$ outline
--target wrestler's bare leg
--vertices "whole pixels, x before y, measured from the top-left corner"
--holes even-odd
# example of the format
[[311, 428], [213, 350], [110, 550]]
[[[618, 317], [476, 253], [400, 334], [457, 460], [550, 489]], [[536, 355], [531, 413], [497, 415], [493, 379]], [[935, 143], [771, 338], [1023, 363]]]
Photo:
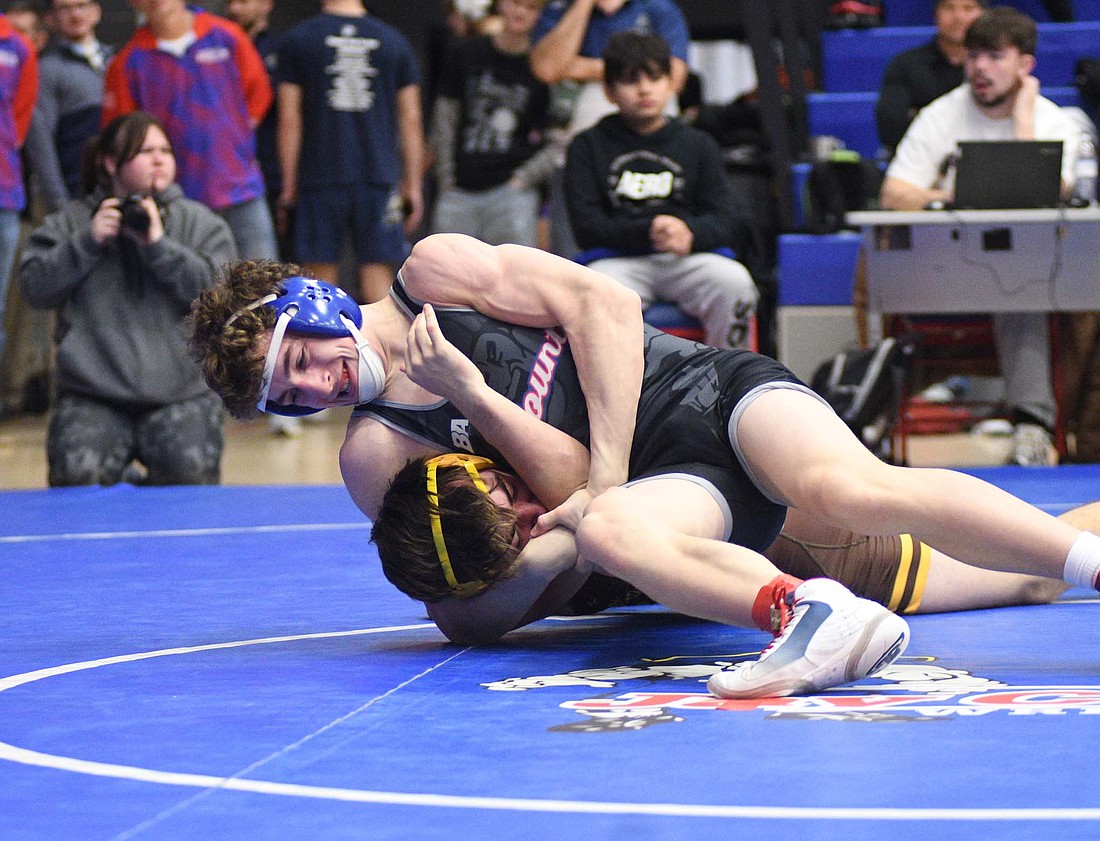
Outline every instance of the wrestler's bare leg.
[[1045, 604], [1051, 602], [1070, 587], [1063, 581], [1032, 575], [986, 570], [964, 564], [933, 549], [932, 560], [922, 600], [916, 613], [935, 613], [1021, 605]]
[[722, 541], [725, 523], [721, 509], [710, 494], [694, 482], [669, 477], [657, 478], [605, 492], [593, 502], [577, 530], [577, 546], [582, 558], [577, 568], [590, 564], [604, 573], [627, 581], [654, 600], [675, 611], [728, 624], [754, 628], [751, 609], [760, 590], [781, 573], [759, 553]]
[[[971, 567], [934, 550], [920, 613], [929, 613], [1012, 605], [1043, 604], [1051, 602], [1070, 587], [1063, 582], [1031, 575], [994, 572]], [[1063, 512], [1058, 518], [1080, 529], [1100, 534], [1100, 501]]]
[[866, 449], [828, 407], [806, 393], [790, 390], [772, 390], [758, 397], [745, 411], [737, 427], [741, 448], [759, 481], [775, 497], [824, 519], [828, 523], [862, 534], [918, 534], [931, 546], [982, 568], [1027, 573], [1062, 580], [1066, 558], [1080, 531], [994, 486], [966, 474], [948, 470], [898, 467], [884, 464]]

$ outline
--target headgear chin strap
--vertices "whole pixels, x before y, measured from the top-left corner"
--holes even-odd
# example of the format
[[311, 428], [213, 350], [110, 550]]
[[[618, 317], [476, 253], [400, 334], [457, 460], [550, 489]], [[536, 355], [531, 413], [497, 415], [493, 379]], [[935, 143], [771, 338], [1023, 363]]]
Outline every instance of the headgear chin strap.
[[260, 306], [269, 306], [277, 312], [276, 323], [265, 359], [261, 393], [257, 405], [260, 411], [289, 416], [311, 415], [321, 409], [279, 403], [269, 398], [271, 383], [280, 347], [287, 330], [314, 336], [340, 338], [349, 337], [354, 340], [358, 358], [358, 403], [370, 402], [381, 393], [385, 384], [385, 368], [381, 357], [361, 334], [362, 314], [358, 304], [342, 289], [311, 278], [295, 276], [280, 280], [280, 291], [263, 297], [237, 311], [226, 322], [227, 327], [242, 314]]
[[454, 594], [463, 598], [468, 598], [483, 592], [489, 585], [479, 579], [459, 583], [454, 573], [447, 548], [444, 540], [438, 506], [438, 492], [437, 471], [439, 467], [463, 466], [473, 483], [479, 490], [488, 495], [490, 491], [479, 473], [479, 469], [488, 469], [494, 467], [493, 462], [486, 458], [458, 453], [448, 453], [430, 459], [426, 462], [427, 472], [427, 493], [432, 534], [437, 554], [446, 582]]
[[385, 384], [385, 371], [383, 362], [380, 356], [370, 345], [357, 328], [356, 324], [350, 320], [341, 316], [349, 333], [355, 341], [359, 358], [358, 373], [358, 403], [365, 403], [373, 400], [383, 391]]

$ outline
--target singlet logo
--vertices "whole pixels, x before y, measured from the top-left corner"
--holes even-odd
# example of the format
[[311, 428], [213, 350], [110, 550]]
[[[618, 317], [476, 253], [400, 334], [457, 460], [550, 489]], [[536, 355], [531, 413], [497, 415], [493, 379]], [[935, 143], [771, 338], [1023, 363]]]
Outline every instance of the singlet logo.
[[451, 438], [454, 448], [473, 453], [473, 449], [469, 434], [470, 422], [466, 419], [453, 419], [450, 424]]
[[668, 198], [672, 192], [674, 181], [674, 173], [667, 171], [654, 173], [636, 172], [625, 170], [620, 176], [615, 189], [616, 194], [635, 201], [641, 201], [654, 198]]
[[537, 418], [543, 419], [546, 401], [552, 386], [558, 360], [567, 341], [565, 335], [558, 329], [547, 329], [545, 333], [546, 338], [541, 346], [529, 376], [528, 388], [521, 402], [522, 408]]

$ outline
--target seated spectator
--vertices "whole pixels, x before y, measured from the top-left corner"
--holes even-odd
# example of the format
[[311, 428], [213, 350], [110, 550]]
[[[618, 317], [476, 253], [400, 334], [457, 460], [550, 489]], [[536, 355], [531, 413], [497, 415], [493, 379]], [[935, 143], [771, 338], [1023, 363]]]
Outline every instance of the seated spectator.
[[732, 192], [717, 143], [708, 134], [665, 116], [667, 101], [675, 95], [667, 41], [658, 36], [625, 31], [612, 36], [603, 55], [606, 95], [620, 109], [574, 139], [568, 150], [565, 174], [566, 196], [572, 226], [580, 247], [601, 256], [588, 264], [640, 294], [644, 307], [659, 299], [672, 302], [703, 323], [707, 343], [719, 348], [746, 347], [752, 343], [750, 327], [759, 293], [747, 269], [732, 258], [711, 252], [731, 244], [735, 222]]
[[[966, 82], [924, 108], [907, 130], [887, 171], [879, 198], [884, 209], [919, 210], [934, 202], [951, 202], [954, 197], [954, 165], [959, 141], [976, 140], [1045, 139], [1063, 141], [1063, 190], [1068, 196], [1079, 140], [1079, 129], [1059, 106], [1039, 95], [1039, 83], [1033, 74], [1038, 29], [1030, 18], [1008, 7], [997, 7], [982, 14], [969, 28], [965, 37], [967, 55], [964, 63]], [[1046, 312], [1006, 312], [993, 315], [999, 360], [1015, 430], [1011, 462], [1022, 465], [1045, 465], [1053, 461], [1052, 432], [1056, 411], [1052, 387], [1048, 319]]]
[[536, 246], [541, 185], [554, 170], [559, 149], [546, 141], [549, 89], [532, 75], [526, 58], [530, 48], [530, 35], [545, 0], [499, 0], [503, 29], [496, 35], [471, 38], [456, 45], [434, 106], [431, 136], [439, 194], [433, 218], [433, 231], [465, 233], [494, 245], [508, 243]]
[[912, 120], [920, 109], [963, 83], [963, 64], [966, 54], [964, 39], [969, 25], [979, 17], [987, 4], [986, 0], [936, 0], [934, 10], [936, 34], [931, 41], [896, 55], [886, 67], [876, 106], [876, 122], [880, 143], [892, 154]]
[[[629, 30], [659, 35], [669, 42], [672, 56], [671, 73], [675, 90], [680, 92], [688, 75], [689, 32], [685, 16], [674, 0], [552, 0], [544, 8], [532, 35], [531, 67], [536, 77], [557, 88], [562, 111], [566, 142], [616, 109], [603, 93], [604, 70], [602, 54], [612, 33]], [[562, 170], [558, 168], [551, 180], [549, 194], [549, 214], [552, 252], [570, 258], [578, 249], [566, 210]], [[675, 114], [676, 98], [669, 98], [669, 114]]]
[[214, 484], [220, 480], [223, 411], [217, 397], [205, 387], [198, 365], [187, 354], [185, 317], [200, 291], [214, 284], [217, 269], [236, 258], [234, 242], [227, 224], [203, 205], [185, 198], [175, 181], [175, 159], [164, 128], [155, 118], [140, 110], [112, 120], [93, 149], [95, 182], [87, 195], [48, 217], [31, 235], [23, 251], [20, 275], [23, 292], [33, 306], [58, 309], [57, 396], [48, 429], [47, 450], [50, 486], [114, 484], [134, 473], [126, 470], [135, 458], [146, 468], [148, 484]]

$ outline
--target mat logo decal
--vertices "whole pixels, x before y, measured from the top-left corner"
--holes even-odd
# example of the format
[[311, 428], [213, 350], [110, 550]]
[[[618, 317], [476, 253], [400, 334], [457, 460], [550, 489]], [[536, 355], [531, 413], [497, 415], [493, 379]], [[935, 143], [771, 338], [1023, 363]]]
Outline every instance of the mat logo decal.
[[[585, 687], [608, 691], [594, 696], [564, 701], [559, 706], [581, 717], [550, 728], [554, 732], [634, 731], [657, 724], [685, 722], [691, 715], [704, 712], [755, 713], [767, 719], [873, 722], [940, 721], [994, 715], [1100, 715], [1100, 685], [1066, 686], [1015, 686], [932, 664], [933, 658], [904, 657], [871, 679], [815, 696], [734, 700], [715, 697], [704, 691], [709, 675], [731, 664], [731, 660], [705, 661], [695, 658], [677, 658], [602, 669], [583, 669], [562, 674], [510, 679], [482, 684], [488, 690], [517, 692], [537, 689]], [[626, 692], [615, 691], [626, 681], [638, 681], [649, 686]], [[667, 687], [669, 682], [688, 682], [692, 687]], [[754, 655], [732, 658], [737, 661]]]

